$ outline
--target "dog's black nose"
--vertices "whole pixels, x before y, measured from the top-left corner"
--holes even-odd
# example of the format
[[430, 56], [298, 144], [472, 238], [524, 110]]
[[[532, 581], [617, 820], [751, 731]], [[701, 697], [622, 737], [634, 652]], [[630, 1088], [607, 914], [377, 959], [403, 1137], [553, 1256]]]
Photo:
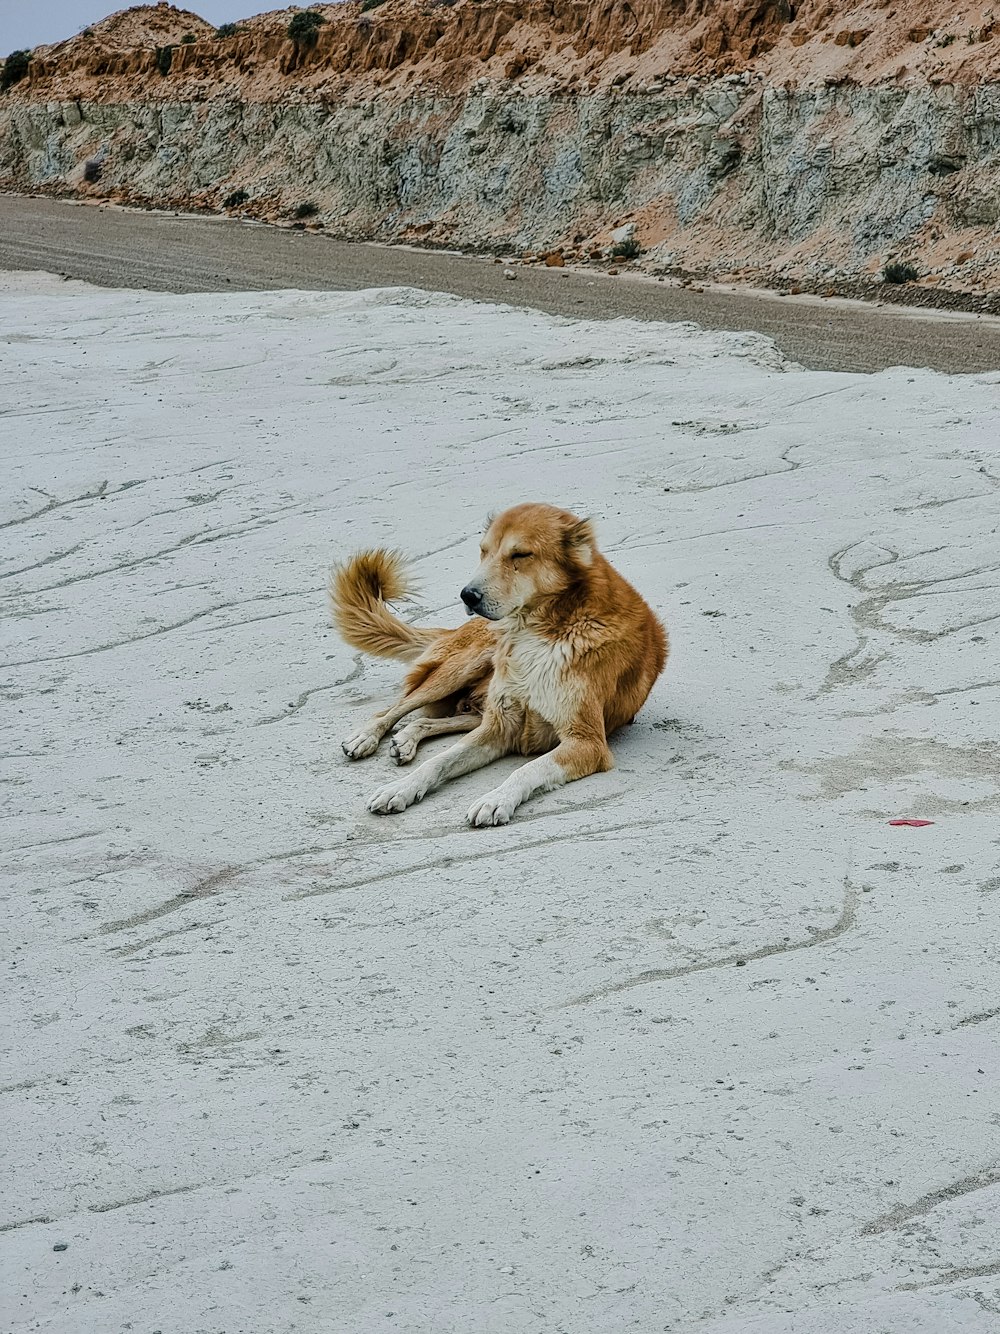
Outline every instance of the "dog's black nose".
[[470, 585], [462, 589], [460, 595], [463, 602], [471, 611], [477, 610], [483, 601], [483, 595], [480, 590]]

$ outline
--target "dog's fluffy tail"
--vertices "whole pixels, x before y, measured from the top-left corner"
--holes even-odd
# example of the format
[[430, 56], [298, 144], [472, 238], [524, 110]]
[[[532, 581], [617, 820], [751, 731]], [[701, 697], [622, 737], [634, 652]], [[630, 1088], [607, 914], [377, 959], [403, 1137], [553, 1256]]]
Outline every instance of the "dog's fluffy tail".
[[329, 601], [333, 624], [343, 639], [351, 646], [371, 655], [407, 661], [414, 660], [441, 635], [441, 630], [416, 628], [400, 620], [386, 604], [407, 596], [411, 590], [404, 559], [398, 552], [378, 549], [361, 552], [332, 568], [329, 585]]

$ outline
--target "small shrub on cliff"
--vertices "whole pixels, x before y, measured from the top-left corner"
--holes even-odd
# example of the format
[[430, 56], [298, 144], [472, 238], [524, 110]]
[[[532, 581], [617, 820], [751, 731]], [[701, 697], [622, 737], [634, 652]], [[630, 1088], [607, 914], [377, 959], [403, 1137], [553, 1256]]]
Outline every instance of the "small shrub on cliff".
[[319, 211], [318, 207], [314, 202], [306, 201], [301, 203], [295, 208], [293, 217], [300, 220], [315, 216]]
[[167, 46], [156, 48], [156, 67], [161, 76], [167, 76], [170, 71], [172, 63], [172, 55], [174, 47], [168, 44]]
[[287, 35], [296, 45], [309, 47], [316, 43], [319, 29], [326, 21], [323, 16], [313, 11], [305, 11], [294, 15], [287, 28]]
[[904, 262], [891, 262], [884, 267], [882, 275], [884, 282], [891, 284], [902, 284], [917, 280], [919, 276], [919, 272], [914, 265]]
[[250, 198], [249, 193], [245, 190], [240, 189], [230, 194], [223, 200], [223, 209], [231, 209], [239, 207], [248, 202]]
[[22, 49], [11, 52], [4, 62], [2, 72], [0, 72], [0, 91], [5, 91], [23, 78], [27, 73], [31, 58], [31, 50]]
[[238, 23], [228, 22], [221, 25], [215, 30], [215, 38], [228, 38], [237, 35], [240, 30]]
[[181, 44], [192, 44], [196, 43], [197, 39], [196, 35], [192, 33], [185, 33], [181, 39]]
[[384, 0], [362, 0], [361, 9], [362, 12], [366, 12], [377, 7], [386, 1]]
[[638, 258], [642, 253], [642, 248], [634, 237], [630, 237], [615, 244], [610, 251], [610, 257], [631, 260]]
[[102, 170], [102, 161], [96, 157], [85, 161], [83, 176], [85, 182], [89, 184], [95, 184], [100, 181]]

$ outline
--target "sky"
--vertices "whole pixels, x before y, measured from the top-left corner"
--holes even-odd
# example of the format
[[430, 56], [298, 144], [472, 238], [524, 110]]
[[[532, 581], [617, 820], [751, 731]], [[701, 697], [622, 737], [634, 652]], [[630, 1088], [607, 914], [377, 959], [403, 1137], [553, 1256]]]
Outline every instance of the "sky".
[[[0, 0], [0, 55], [5, 55], [11, 51], [63, 40], [76, 34], [83, 28], [120, 9], [130, 7], [130, 0]], [[176, 0], [178, 7], [191, 10], [215, 25], [244, 18], [253, 14], [281, 7], [283, 0], [272, 0], [268, 3], [252, 0]]]

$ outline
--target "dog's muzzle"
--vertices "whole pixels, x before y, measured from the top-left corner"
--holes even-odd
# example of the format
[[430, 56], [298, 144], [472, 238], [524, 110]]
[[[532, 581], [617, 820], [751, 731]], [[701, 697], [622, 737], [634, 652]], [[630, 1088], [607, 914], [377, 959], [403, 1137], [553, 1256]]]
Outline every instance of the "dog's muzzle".
[[462, 589], [460, 596], [466, 607], [468, 615], [477, 615], [489, 621], [494, 621], [500, 618], [500, 612], [495, 606], [491, 604], [485, 594], [475, 586], [469, 585]]
[[462, 589], [460, 595], [469, 615], [482, 613], [484, 598], [481, 590], [470, 585]]

